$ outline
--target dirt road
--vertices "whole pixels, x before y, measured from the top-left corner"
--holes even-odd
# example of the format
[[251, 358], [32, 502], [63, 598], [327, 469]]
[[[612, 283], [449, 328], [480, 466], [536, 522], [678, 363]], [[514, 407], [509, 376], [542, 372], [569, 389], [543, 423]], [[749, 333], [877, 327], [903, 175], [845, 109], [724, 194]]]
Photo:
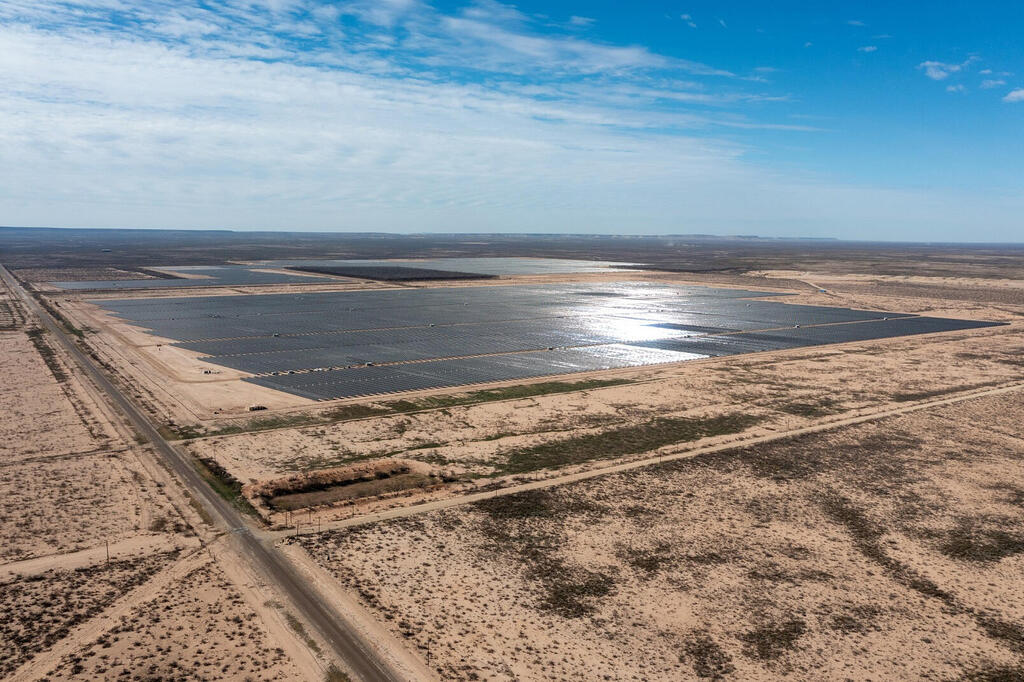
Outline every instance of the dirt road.
[[[835, 419], [801, 428], [750, 438], [739, 438], [714, 445], [689, 449], [684, 446], [665, 446], [650, 457], [527, 483], [382, 511], [324, 524], [316, 532], [342, 529], [396, 518], [400, 518], [522, 492], [552, 487], [680, 459], [692, 458], [699, 455], [735, 449], [876, 420], [956, 403], [962, 401], [1024, 389], [1024, 383], [1015, 382], [997, 387], [965, 391], [946, 398], [921, 401], [913, 404]], [[268, 538], [282, 538], [302, 532], [293, 529], [263, 533]]]

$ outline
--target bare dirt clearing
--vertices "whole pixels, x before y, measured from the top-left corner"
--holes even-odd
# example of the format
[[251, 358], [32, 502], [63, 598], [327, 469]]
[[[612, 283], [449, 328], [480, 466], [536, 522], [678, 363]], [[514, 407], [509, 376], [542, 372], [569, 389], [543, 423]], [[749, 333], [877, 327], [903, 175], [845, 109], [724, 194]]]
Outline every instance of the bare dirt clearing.
[[910, 678], [1024, 674], [1024, 603], [1017, 587], [1024, 572], [1023, 443], [1011, 435], [1024, 415], [1024, 400], [1016, 393], [742, 450], [696, 458], [337, 533], [299, 538], [299, 542], [422, 652], [442, 676], [455, 679], [540, 679], [597, 678], [613, 669], [620, 679], [677, 679], [724, 676], [741, 679]]
[[113, 543], [138, 534], [150, 532], [149, 526], [162, 532], [173, 530], [173, 510], [164, 500], [152, 500], [150, 496], [141, 494], [138, 479], [119, 457], [106, 454], [94, 454], [18, 464], [0, 468], [0, 492], [5, 502], [0, 514], [0, 531], [5, 541], [0, 549], [0, 561], [15, 561], [44, 554], [71, 552], [109, 542]]
[[[43, 455], [50, 456], [95, 450], [107, 442], [108, 433], [103, 424], [89, 411], [88, 402], [75, 387], [76, 380], [61, 359], [53, 350], [45, 334], [36, 330], [33, 337], [22, 331], [0, 333], [0, 370], [6, 382], [0, 394], [0, 465]], [[47, 354], [45, 358], [40, 349]]]

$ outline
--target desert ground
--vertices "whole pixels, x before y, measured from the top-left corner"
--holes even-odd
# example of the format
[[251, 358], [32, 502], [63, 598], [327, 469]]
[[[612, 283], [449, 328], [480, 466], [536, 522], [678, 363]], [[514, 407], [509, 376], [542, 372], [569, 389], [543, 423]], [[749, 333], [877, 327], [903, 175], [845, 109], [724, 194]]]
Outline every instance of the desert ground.
[[413, 642], [443, 679], [879, 679], [1018, 679], [1024, 672], [1024, 602], [1018, 586], [1024, 569], [1024, 442], [1017, 435], [1024, 408], [1020, 392], [810, 436], [713, 454], [342, 531], [299, 537], [300, 544], [402, 636]]
[[[320, 404], [239, 381], [243, 373], [217, 367], [100, 311], [89, 299], [116, 294], [57, 292], [47, 279], [152, 277], [161, 263], [155, 251], [134, 263], [27, 257], [18, 273], [38, 291], [77, 339], [194, 463], [216, 491], [249, 514], [251, 530], [277, 543], [339, 612], [354, 620], [372, 646], [406, 662], [407, 679], [851, 679], [1024, 680], [1024, 505], [1024, 267], [992, 253], [926, 261], [868, 250], [844, 262], [823, 256], [736, 258], [730, 271], [687, 273], [666, 260], [663, 270], [572, 276], [597, 281], [634, 280], [777, 290], [790, 302], [1006, 322], [1005, 326]], [[0, 290], [0, 367], [9, 379], [0, 426], [0, 534], [1, 674], [17, 679], [343, 679], [315, 634], [306, 630], [279, 597], [226, 550], [231, 534], [217, 535], [174, 479], [7, 291]], [[132, 293], [125, 296], [237, 295], [395, 286], [341, 280], [327, 284]], [[512, 286], [567, 279], [547, 275], [452, 286]], [[255, 415], [244, 409], [254, 402], [270, 408]]]
[[328, 664], [308, 652], [308, 642], [288, 625], [283, 611], [264, 606], [275, 595], [261, 592], [253, 578], [212, 551], [218, 543], [182, 492], [133, 434], [122, 426], [50, 335], [35, 324], [9, 290], [0, 288], [0, 371], [5, 377], [0, 424], [0, 587], [0, 678], [20, 680], [55, 679], [112, 679], [124, 674], [158, 679], [321, 679]]

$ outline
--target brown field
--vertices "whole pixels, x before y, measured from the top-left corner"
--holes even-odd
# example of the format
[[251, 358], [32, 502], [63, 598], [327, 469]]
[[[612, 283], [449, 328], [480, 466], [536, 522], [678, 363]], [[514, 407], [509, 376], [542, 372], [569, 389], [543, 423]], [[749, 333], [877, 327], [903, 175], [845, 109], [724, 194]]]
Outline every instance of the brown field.
[[1024, 398], [1015, 393], [800, 438], [647, 467], [636, 471], [298, 540], [398, 634], [410, 640], [444, 679], [650, 679], [730, 678], [743, 679], [950, 679], [975, 674], [977, 679], [1011, 679], [1024, 674], [1024, 598], [1018, 587], [1024, 572], [1024, 442], [1012, 435], [1024, 417]]
[[117, 679], [127, 676], [145, 679], [178, 680], [207, 679], [294, 680], [307, 679], [277, 644], [274, 637], [220, 568], [208, 560], [188, 572], [185, 576], [120, 618], [119, 623], [86, 647], [64, 657], [47, 680], [88, 679]]

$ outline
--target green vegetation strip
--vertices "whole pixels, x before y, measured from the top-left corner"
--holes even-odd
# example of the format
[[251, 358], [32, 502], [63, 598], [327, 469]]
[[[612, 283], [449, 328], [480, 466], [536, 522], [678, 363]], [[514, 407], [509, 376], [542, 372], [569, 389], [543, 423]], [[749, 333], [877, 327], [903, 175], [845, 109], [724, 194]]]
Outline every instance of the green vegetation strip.
[[289, 626], [306, 644], [309, 649], [319, 655], [321, 651], [315, 640], [309, 635], [305, 627], [294, 615], [289, 612], [285, 611], [284, 616]]
[[706, 418], [668, 417], [656, 419], [645, 423], [559, 441], [545, 443], [509, 451], [504, 465], [493, 476], [522, 473], [549, 468], [555, 468], [602, 459], [612, 459], [628, 455], [647, 452], [667, 445], [740, 432], [760, 421], [762, 417], [746, 414], [732, 414]]
[[227, 426], [209, 431], [202, 431], [193, 426], [163, 426], [160, 430], [164, 437], [172, 440], [231, 435], [240, 433], [285, 428], [292, 428], [348, 421], [372, 417], [396, 415], [419, 411], [578, 391], [634, 383], [626, 379], [596, 379], [578, 382], [546, 382], [526, 384], [447, 395], [388, 401], [366, 404], [345, 405], [317, 414], [284, 415], [254, 419], [242, 424]]
[[240, 511], [256, 518], [260, 518], [256, 511], [242, 493], [242, 483], [213, 461], [209, 459], [192, 458], [193, 465], [201, 476], [221, 497], [230, 502]]
[[83, 338], [85, 334], [84, 330], [78, 328], [70, 322], [66, 316], [59, 311], [46, 299], [42, 296], [36, 294], [35, 298], [60, 325], [69, 333], [79, 338]]

